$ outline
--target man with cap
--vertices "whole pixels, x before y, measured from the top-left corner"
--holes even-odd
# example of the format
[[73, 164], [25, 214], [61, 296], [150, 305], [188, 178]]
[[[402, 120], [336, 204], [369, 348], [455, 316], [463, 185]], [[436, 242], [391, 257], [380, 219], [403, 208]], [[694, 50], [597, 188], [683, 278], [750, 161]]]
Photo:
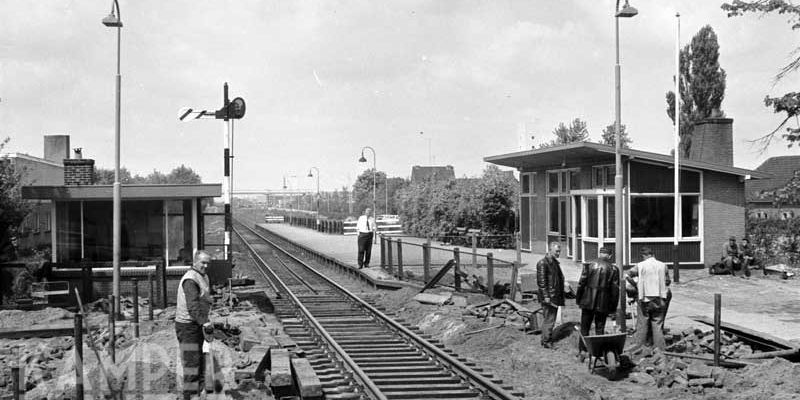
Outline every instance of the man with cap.
[[731, 236], [728, 242], [723, 245], [722, 256], [721, 262], [722, 262], [724, 266], [726, 271], [730, 271], [731, 275], [735, 277], [735, 270], [739, 269], [741, 265], [741, 251], [736, 241], [736, 236]]
[[200, 390], [203, 386], [205, 364], [202, 352], [202, 344], [205, 339], [203, 331], [213, 329], [208, 317], [212, 303], [211, 289], [206, 272], [212, 257], [205, 251], [200, 250], [195, 254], [193, 265], [183, 276], [180, 281], [177, 292], [177, 303], [175, 313], [175, 326], [183, 370], [183, 399], [190, 399], [199, 395]]
[[583, 336], [588, 336], [593, 321], [595, 325], [595, 334], [600, 335], [605, 334], [605, 326], [608, 315], [616, 310], [619, 296], [619, 271], [611, 264], [611, 250], [603, 246], [599, 251], [599, 258], [593, 262], [584, 266], [578, 285], [576, 296], [576, 302], [581, 310], [581, 320], [580, 331]]

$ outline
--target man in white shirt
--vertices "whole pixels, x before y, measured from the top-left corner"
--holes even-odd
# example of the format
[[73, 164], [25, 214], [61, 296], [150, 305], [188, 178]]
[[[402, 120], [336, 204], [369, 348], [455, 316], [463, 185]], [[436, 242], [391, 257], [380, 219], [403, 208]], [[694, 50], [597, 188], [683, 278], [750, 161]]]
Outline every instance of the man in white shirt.
[[663, 333], [663, 327], [670, 295], [668, 287], [670, 283], [668, 270], [665, 264], [654, 257], [652, 249], [643, 246], [640, 252], [643, 261], [627, 272], [630, 277], [638, 277], [638, 301], [640, 317], [637, 321], [637, 347], [646, 345], [648, 337], [652, 335], [653, 345], [663, 351], [666, 345]]
[[358, 255], [357, 259], [359, 268], [369, 267], [372, 246], [376, 224], [375, 219], [371, 216], [372, 212], [371, 208], [366, 208], [363, 215], [360, 216], [357, 222], [358, 242]]

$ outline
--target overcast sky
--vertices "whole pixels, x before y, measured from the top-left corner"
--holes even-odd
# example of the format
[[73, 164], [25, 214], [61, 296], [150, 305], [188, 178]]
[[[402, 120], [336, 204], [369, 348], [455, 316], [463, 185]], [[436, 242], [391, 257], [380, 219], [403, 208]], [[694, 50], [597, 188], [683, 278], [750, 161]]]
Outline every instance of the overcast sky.
[[[214, 120], [177, 121], [180, 107], [215, 109], [221, 106], [222, 84], [229, 81], [231, 97], [242, 96], [247, 101], [247, 116], [236, 123], [234, 172], [236, 189], [280, 189], [284, 175], [294, 187], [314, 187], [307, 175], [313, 165], [320, 169], [322, 191], [350, 184], [367, 165], [357, 163], [363, 145], [375, 147], [378, 168], [393, 176], [409, 177], [412, 165], [428, 165], [428, 140], [435, 165], [453, 165], [458, 176], [480, 174], [485, 156], [517, 151], [522, 147], [550, 140], [554, 126], [578, 116], [587, 121], [593, 141], [614, 118], [614, 1], [533, 1], [188, 1], [122, 0], [122, 164], [140, 175], [155, 169], [167, 172], [182, 162], [198, 171], [206, 182], [222, 181], [222, 123]], [[113, 168], [115, 31], [100, 24], [110, 9], [110, 0], [0, 1], [0, 138], [11, 137], [7, 150], [42, 156], [43, 134], [70, 134], [72, 147], [84, 147], [84, 157], [95, 159], [99, 167]], [[762, 98], [798, 89], [799, 72], [773, 86], [773, 78], [800, 41], [800, 32], [792, 32], [784, 16], [727, 18], [718, 1], [633, 1], [640, 15], [621, 20], [622, 116], [636, 148], [668, 154], [672, 145], [672, 124], [665, 112], [665, 92], [671, 88], [675, 53], [676, 11], [681, 12], [681, 40], [684, 45], [706, 23], [719, 35], [721, 64], [728, 76], [724, 112], [734, 119], [735, 165], [753, 169], [769, 156], [799, 153], [778, 140], [764, 155], [746, 141], [770, 131], [782, 118], [764, 107]]]

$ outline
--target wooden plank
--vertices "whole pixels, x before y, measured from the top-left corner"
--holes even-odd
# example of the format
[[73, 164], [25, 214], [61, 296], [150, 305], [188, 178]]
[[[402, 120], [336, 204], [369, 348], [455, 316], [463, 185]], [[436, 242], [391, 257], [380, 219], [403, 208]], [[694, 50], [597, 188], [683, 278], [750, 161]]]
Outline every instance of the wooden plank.
[[322, 390], [322, 386], [320, 380], [311, 366], [309, 360], [305, 358], [298, 358], [296, 357], [291, 359], [292, 373], [298, 388], [299, 393], [302, 399], [322, 399], [324, 395]]
[[438, 272], [423, 288], [420, 292], [421, 294], [426, 290], [431, 288], [435, 286], [446, 274], [455, 264], [455, 261], [451, 258]]
[[[722, 330], [736, 335], [747, 341], [751, 341], [765, 346], [774, 348], [776, 350], [787, 350], [797, 348], [794, 344], [786, 340], [773, 336], [769, 334], [757, 331], [738, 325], [722, 321], [720, 325]], [[696, 316], [691, 319], [705, 324], [713, 326], [714, 322], [712, 318], [701, 316]]]
[[0, 328], [0, 338], [11, 339], [37, 337], [72, 336], [74, 332], [74, 324], [71, 320], [70, 322], [38, 326], [27, 328]]
[[292, 386], [292, 377], [290, 363], [290, 355], [288, 349], [281, 349], [271, 348], [268, 355], [270, 359], [270, 386], [274, 388], [283, 388]]

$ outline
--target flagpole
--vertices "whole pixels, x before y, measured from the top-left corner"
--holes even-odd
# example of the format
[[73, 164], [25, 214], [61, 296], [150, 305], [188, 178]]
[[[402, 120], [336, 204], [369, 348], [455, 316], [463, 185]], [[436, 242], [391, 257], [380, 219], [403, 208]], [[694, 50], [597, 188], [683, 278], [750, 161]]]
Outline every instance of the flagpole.
[[673, 279], [675, 283], [679, 283], [679, 244], [678, 239], [681, 232], [681, 213], [680, 182], [680, 147], [680, 131], [681, 109], [680, 105], [681, 101], [680, 88], [680, 14], [676, 12], [677, 28], [675, 55], [675, 118], [674, 149], [674, 218], [673, 251]]

